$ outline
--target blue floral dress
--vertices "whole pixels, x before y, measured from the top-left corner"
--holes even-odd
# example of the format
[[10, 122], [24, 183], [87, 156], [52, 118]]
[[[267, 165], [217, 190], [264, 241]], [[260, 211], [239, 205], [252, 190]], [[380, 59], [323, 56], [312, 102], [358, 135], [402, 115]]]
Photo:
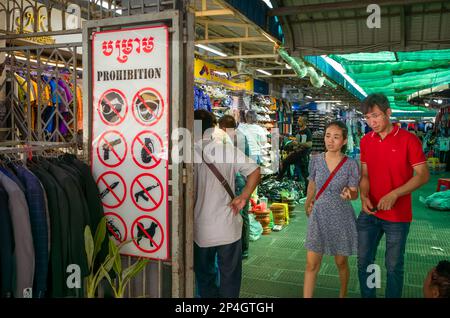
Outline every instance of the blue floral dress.
[[[305, 245], [306, 249], [323, 255], [338, 255], [347, 256], [357, 254], [357, 233], [355, 213], [350, 201], [341, 198], [340, 193], [345, 186], [352, 187], [358, 187], [360, 178], [359, 166], [355, 159], [348, 158], [348, 159], [333, 178], [331, 182], [313, 206], [313, 210], [308, 220], [308, 227]], [[317, 193], [329, 177], [330, 173], [325, 160], [325, 153], [311, 157], [309, 168], [309, 180], [315, 181]]]

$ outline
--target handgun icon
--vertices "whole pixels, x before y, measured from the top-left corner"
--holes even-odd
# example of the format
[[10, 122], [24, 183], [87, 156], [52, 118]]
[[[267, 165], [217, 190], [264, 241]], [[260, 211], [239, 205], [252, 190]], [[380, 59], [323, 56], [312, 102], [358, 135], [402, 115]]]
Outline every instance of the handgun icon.
[[145, 190], [142, 190], [134, 194], [136, 203], [137, 203], [140, 197], [146, 201], [150, 200], [149, 199], [146, 194], [145, 192], [148, 192], [159, 186], [159, 184], [158, 184], [147, 187]]
[[103, 144], [102, 149], [103, 147], [103, 159], [105, 160], [109, 160], [109, 153], [113, 148], [115, 146], [121, 143], [123, 141], [119, 138], [109, 143], [107, 143]]

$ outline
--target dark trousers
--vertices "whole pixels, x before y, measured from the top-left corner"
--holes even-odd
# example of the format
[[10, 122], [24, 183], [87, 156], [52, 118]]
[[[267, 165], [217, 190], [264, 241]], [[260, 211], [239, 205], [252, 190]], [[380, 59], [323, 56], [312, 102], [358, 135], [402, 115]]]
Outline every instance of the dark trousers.
[[281, 180], [287, 171], [289, 178], [291, 175], [290, 166], [295, 164], [296, 169], [294, 169], [300, 173], [298, 177], [300, 182], [304, 184], [304, 188], [305, 194], [307, 187], [308, 183], [308, 179], [307, 179], [309, 175], [308, 168], [309, 163], [308, 156], [305, 152], [301, 151], [295, 151], [290, 153], [282, 163], [278, 178]]
[[[198, 286], [198, 292], [201, 298], [239, 298], [242, 274], [242, 242], [239, 240], [233, 243], [225, 245], [203, 248], [194, 243], [194, 269]], [[217, 256], [218, 264], [220, 275], [219, 287], [216, 282], [217, 275], [215, 265], [216, 254]]]
[[250, 223], [248, 211], [249, 211], [249, 206], [248, 201], [245, 206], [240, 212], [241, 215], [243, 220], [242, 239], [242, 255], [244, 256], [248, 256], [249, 248], [249, 237]]
[[410, 222], [393, 222], [382, 220], [372, 215], [361, 212], [357, 220], [358, 240], [358, 272], [361, 295], [364, 298], [376, 298], [376, 289], [367, 282], [371, 279], [370, 265], [375, 264], [375, 258], [379, 242], [384, 234], [386, 234], [386, 241], [385, 264], [387, 272], [387, 281], [385, 295], [386, 298], [401, 298], [402, 294], [404, 277], [404, 257], [407, 238], [410, 226]]

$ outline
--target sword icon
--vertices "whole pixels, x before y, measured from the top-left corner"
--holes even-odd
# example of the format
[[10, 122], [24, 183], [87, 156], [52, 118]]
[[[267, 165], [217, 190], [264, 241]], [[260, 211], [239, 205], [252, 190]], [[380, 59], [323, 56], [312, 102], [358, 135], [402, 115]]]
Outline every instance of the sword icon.
[[136, 202], [138, 202], [140, 196], [141, 197], [146, 201], [150, 200], [149, 199], [146, 194], [145, 192], [147, 191], [148, 192], [159, 186], [159, 184], [155, 184], [157, 185], [150, 186], [148, 187], [144, 190], [138, 192], [134, 194]]

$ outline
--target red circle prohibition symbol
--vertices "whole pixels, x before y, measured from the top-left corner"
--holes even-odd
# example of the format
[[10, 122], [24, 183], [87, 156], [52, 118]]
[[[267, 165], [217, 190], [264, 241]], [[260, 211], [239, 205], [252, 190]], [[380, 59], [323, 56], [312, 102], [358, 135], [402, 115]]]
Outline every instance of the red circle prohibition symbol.
[[[164, 190], [161, 181], [155, 176], [151, 174], [147, 173], [143, 173], [135, 178], [131, 185], [130, 190], [130, 195], [135, 206], [140, 209], [144, 211], [149, 212], [156, 210], [161, 204], [164, 196]], [[143, 177], [149, 177], [155, 180], [161, 193], [159, 200], [155, 200], [151, 195], [146, 187], [149, 186], [144, 184], [139, 180]], [[141, 196], [143, 199], [144, 195], [147, 199], [155, 205], [153, 207], [147, 208], [140, 206], [137, 202]], [[135, 194], [133, 191], [135, 184], [139, 190]], [[141, 195], [139, 197], [138, 194], [140, 191]]]
[[[117, 204], [115, 205], [109, 205], [105, 202], [104, 202], [102, 198], [102, 205], [108, 208], [116, 208], [120, 206], [125, 200], [126, 196], [126, 184], [124, 180], [118, 173], [112, 171], [108, 171], [99, 176], [97, 180], [97, 186], [99, 189], [99, 184], [101, 180], [106, 186], [106, 189], [109, 189], [108, 194], [110, 194], [117, 200]], [[123, 197], [121, 200], [119, 197], [107, 182], [105, 179], [106, 174], [107, 175], [113, 175], [117, 177], [121, 183], [124, 189], [124, 192]]]
[[106, 216], [112, 216], [117, 218], [121, 223], [124, 229], [124, 233], [125, 231], [123, 238], [117, 234], [114, 228], [107, 222], [106, 226], [108, 231], [111, 233], [116, 240], [122, 243], [122, 242], [126, 241], [128, 233], [128, 232], [125, 221], [124, 220], [121, 216], [116, 213], [112, 212], [107, 212], [103, 214]]
[[[162, 247], [164, 240], [164, 232], [162, 227], [159, 221], [152, 217], [148, 216], [141, 216], [134, 221], [132, 225], [131, 232], [132, 240], [136, 247], [140, 250], [147, 253], [153, 253], [157, 251]], [[149, 245], [153, 245], [156, 247], [153, 249], [146, 249], [140, 246], [137, 241], [139, 239], [134, 236], [135, 230], [134, 232], [135, 227], [138, 227], [138, 232], [139, 234], [139, 229], [142, 234], [141, 239], [145, 237], [152, 243]], [[143, 228], [141, 224], [139, 224], [141, 219], [150, 219], [152, 222], [149, 229]], [[161, 231], [161, 240], [158, 245], [153, 238], [157, 230]], [[157, 227], [153, 229], [153, 234], [149, 233], [148, 229], [152, 230], [153, 222]]]
[[[100, 161], [105, 166], [114, 168], [122, 164], [125, 159], [127, 151], [127, 143], [123, 135], [119, 132], [115, 130], [111, 130], [113, 131], [107, 131], [105, 132], [99, 137], [97, 147], [97, 154]], [[122, 159], [112, 145], [110, 145], [108, 139], [107, 141], [105, 137], [109, 134], [118, 135], [123, 143], [125, 147], [124, 148], [123, 158]], [[113, 164], [109, 164], [104, 160], [103, 160], [101, 155], [100, 153], [100, 149], [102, 141], [104, 141], [107, 146], [109, 146], [110, 152], [111, 152], [110, 156], [118, 159], [118, 162]]]
[[[124, 94], [121, 91], [117, 89], [109, 89], [103, 93], [99, 99], [97, 110], [101, 119], [103, 123], [109, 126], [116, 126], [122, 123], [124, 120], [128, 111], [128, 108], [127, 101]], [[107, 94], [108, 94], [112, 92], [116, 93], [122, 98], [123, 104], [124, 109], [125, 107], [125, 111], [123, 117], [120, 113], [111, 103], [111, 101], [107, 98]], [[119, 120], [116, 122], [110, 122], [104, 118], [104, 114], [103, 113], [100, 109], [102, 108], [101, 104], [103, 100], [104, 100], [109, 107], [111, 112], [112, 112], [117, 116]]]
[[[164, 113], [164, 107], [165, 109], [164, 101], [159, 92], [156, 90], [152, 88], [147, 87], [142, 89], [137, 92], [133, 98], [132, 107], [132, 113], [136, 121], [145, 126], [150, 126], [148, 127], [155, 125], [161, 118]], [[160, 111], [155, 117], [155, 114], [152, 109], [148, 106], [142, 98], [141, 93], [145, 92], [148, 91], [155, 95], [159, 100], [161, 104], [160, 105]], [[154, 116], [150, 122], [146, 122], [139, 118], [136, 114], [136, 102], [139, 100], [145, 107], [147, 111], [148, 111]]]
[[[136, 136], [133, 141], [132, 144], [131, 148], [132, 156], [133, 161], [140, 167], [144, 169], [150, 169], [156, 167], [161, 162], [161, 158], [156, 158], [151, 152], [145, 145], [140, 136], [144, 134], [150, 134], [154, 136], [159, 142], [160, 146], [160, 153], [162, 153], [164, 149], [163, 142], [161, 138], [155, 133], [147, 130], [148, 131], [143, 131]], [[144, 151], [146, 151], [150, 157], [151, 157], [154, 162], [154, 164], [147, 166], [143, 164], [140, 163], [137, 159], [138, 154], [134, 152], [134, 150], [136, 143], [142, 146]]]

